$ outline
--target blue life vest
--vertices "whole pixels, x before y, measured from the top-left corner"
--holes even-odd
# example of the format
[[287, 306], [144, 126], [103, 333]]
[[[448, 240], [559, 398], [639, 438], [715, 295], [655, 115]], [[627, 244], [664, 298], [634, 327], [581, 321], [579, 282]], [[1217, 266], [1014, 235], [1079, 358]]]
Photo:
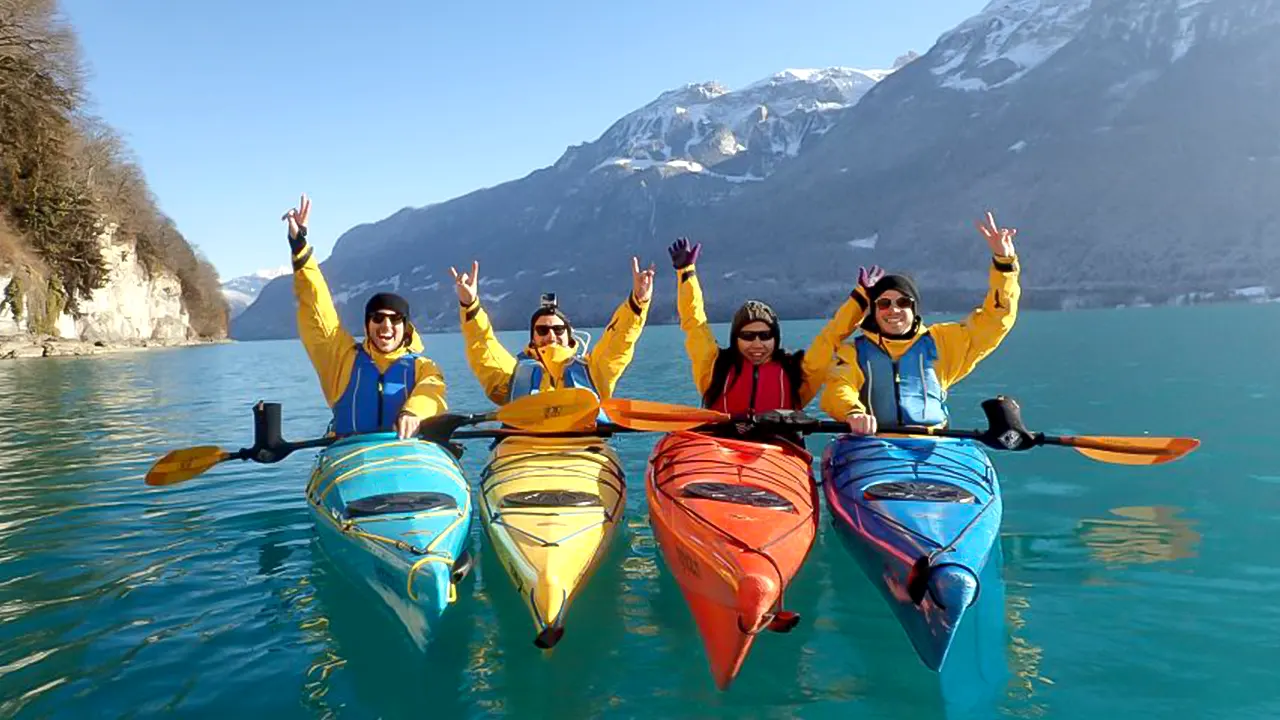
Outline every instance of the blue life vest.
[[945, 403], [947, 394], [939, 381], [935, 366], [938, 355], [936, 344], [932, 336], [927, 333], [914, 342], [902, 357], [895, 363], [886, 351], [861, 334], [855, 339], [854, 345], [864, 378], [860, 394], [862, 403], [881, 425], [941, 426], [949, 422], [949, 412]]
[[333, 407], [333, 431], [339, 435], [384, 431], [389, 430], [416, 383], [416, 360], [421, 356], [416, 353], [406, 353], [394, 361], [384, 373], [379, 371], [372, 358], [361, 345], [357, 345], [355, 358], [349, 380], [343, 393]]
[[[542, 363], [528, 355], [524, 350], [516, 356], [517, 363], [512, 375], [509, 385], [508, 401], [539, 393], [544, 372]], [[576, 357], [564, 367], [562, 379], [565, 387], [589, 389], [599, 399], [599, 394], [591, 378], [587, 364], [580, 357]], [[596, 422], [609, 422], [607, 415], [601, 409]]]

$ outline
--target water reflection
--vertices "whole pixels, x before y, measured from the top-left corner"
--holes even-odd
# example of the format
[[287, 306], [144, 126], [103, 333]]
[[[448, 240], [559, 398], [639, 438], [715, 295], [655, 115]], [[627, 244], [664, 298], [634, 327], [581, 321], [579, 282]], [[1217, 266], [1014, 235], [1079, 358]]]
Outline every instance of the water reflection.
[[[1005, 606], [1006, 618], [1010, 633], [1008, 655], [1011, 672], [1007, 693], [1012, 708], [1010, 712], [1016, 716], [1030, 718], [1043, 717], [1048, 714], [1048, 705], [1035, 699], [1040, 686], [1053, 684], [1052, 680], [1041, 673], [1044, 650], [1026, 637], [1025, 632], [1028, 624], [1027, 615], [1031, 608], [1029, 594], [1012, 590], [1008, 593]], [[1019, 590], [1027, 590], [1030, 586], [1024, 585]]]
[[1114, 508], [1108, 511], [1115, 517], [1105, 518], [1086, 518], [1077, 525], [1080, 538], [1098, 562], [1108, 565], [1143, 564], [1171, 561], [1195, 557], [1201, 535], [1193, 529], [1196, 522], [1176, 516], [1183, 508], [1171, 506], [1137, 506]]

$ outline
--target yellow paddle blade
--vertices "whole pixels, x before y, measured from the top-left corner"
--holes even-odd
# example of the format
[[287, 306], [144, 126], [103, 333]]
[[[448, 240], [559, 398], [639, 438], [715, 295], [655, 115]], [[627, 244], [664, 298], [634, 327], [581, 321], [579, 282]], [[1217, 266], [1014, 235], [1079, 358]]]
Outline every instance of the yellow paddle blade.
[[1065, 436], [1058, 439], [1061, 444], [1072, 447], [1085, 456], [1095, 460], [1116, 464], [1135, 465], [1153, 465], [1166, 463], [1179, 459], [1197, 448], [1201, 444], [1199, 440], [1191, 438], [1143, 437], [1113, 437], [1087, 436], [1081, 437]]
[[215, 446], [198, 446], [170, 452], [154, 464], [147, 474], [145, 480], [146, 484], [156, 486], [170, 485], [186, 481], [199, 475], [230, 456], [220, 448]]
[[717, 411], [682, 405], [618, 398], [611, 398], [601, 402], [601, 407], [612, 421], [618, 425], [631, 429], [646, 431], [673, 432], [696, 428], [703, 425], [726, 422], [731, 419], [728, 414]]
[[537, 432], [565, 432], [593, 427], [600, 405], [597, 398], [590, 390], [582, 388], [566, 388], [525, 396], [503, 406], [496, 411], [495, 420], [519, 429]]

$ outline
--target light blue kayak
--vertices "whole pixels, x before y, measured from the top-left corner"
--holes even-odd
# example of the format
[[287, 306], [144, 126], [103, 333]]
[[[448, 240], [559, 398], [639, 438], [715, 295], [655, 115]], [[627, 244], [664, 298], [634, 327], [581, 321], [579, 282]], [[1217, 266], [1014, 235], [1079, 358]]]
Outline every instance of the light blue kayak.
[[344, 438], [326, 448], [317, 457], [306, 494], [323, 547], [342, 572], [369, 585], [404, 624], [417, 645], [423, 648], [448, 605], [456, 599], [456, 585], [470, 569], [470, 556], [464, 549], [470, 533], [471, 507], [469, 488], [455, 456], [438, 444], [417, 440], [398, 440], [394, 433], [373, 433]]
[[822, 464], [826, 498], [839, 535], [871, 581], [886, 599], [924, 664], [932, 670], [941, 669], [964, 614], [979, 596], [980, 578], [997, 542], [1002, 518], [1002, 503], [997, 475], [984, 450], [972, 441], [942, 438], [893, 438], [841, 436], [826, 449]]

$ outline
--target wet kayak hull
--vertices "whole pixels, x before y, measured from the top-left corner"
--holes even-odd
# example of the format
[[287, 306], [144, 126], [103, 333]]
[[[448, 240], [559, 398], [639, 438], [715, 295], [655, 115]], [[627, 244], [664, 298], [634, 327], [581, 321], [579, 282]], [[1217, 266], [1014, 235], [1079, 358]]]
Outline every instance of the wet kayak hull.
[[714, 437], [692, 432], [677, 432], [665, 436], [653, 447], [646, 474], [646, 490], [653, 532], [667, 568], [678, 583], [698, 629], [715, 684], [722, 690], [728, 689], [742, 667], [757, 635], [765, 630], [788, 631], [799, 618], [783, 608], [784, 593], [812, 549], [817, 527], [817, 494], [811, 471], [811, 457], [803, 448]]
[[482, 472], [478, 499], [479, 513], [489, 544], [528, 610], [534, 625], [534, 645], [544, 649], [554, 647], [564, 634], [569, 608], [607, 555], [624, 514], [626, 487], [621, 462], [613, 449], [599, 438], [544, 438], [516, 436], [504, 440], [493, 448]]
[[841, 436], [828, 446], [822, 461], [824, 490], [833, 521], [846, 548], [886, 600], [925, 666], [938, 671], [945, 663], [953, 637], [966, 612], [978, 598], [981, 577], [998, 539], [1003, 510], [998, 478], [985, 452], [969, 440]]
[[402, 622], [418, 647], [424, 647], [448, 606], [456, 599], [456, 585], [470, 568], [470, 555], [465, 551], [471, 524], [470, 493], [457, 459], [441, 445], [415, 440], [398, 440], [392, 432], [354, 436], [335, 443], [318, 454], [306, 490], [307, 503], [324, 550], [344, 575], [367, 584]]

